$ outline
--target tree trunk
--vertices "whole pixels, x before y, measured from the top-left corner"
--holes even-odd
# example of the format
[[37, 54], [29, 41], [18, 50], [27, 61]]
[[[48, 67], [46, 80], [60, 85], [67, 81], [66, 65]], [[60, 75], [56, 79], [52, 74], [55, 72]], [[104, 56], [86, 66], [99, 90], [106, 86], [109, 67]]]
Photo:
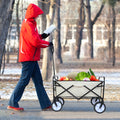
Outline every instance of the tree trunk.
[[2, 0], [0, 2], [0, 70], [1, 68], [3, 55], [5, 51], [3, 50], [5, 50], [4, 47], [5, 49], [6, 40], [8, 32], [8, 30], [10, 23], [12, 17], [13, 7], [15, 0], [4, 0], [6, 1]]
[[110, 29], [111, 19], [110, 21], [111, 17], [111, 10], [109, 6], [108, 11], [108, 13], [106, 25], [108, 32], [107, 31], [108, 41], [108, 51], [109, 52], [108, 55], [109, 53], [108, 57], [109, 55], [108, 61], [112, 60], [111, 59], [111, 27]]
[[64, 49], [67, 43], [67, 36], [69, 28], [69, 24], [68, 23], [65, 27], [64, 36], [64, 40], [65, 38], [63, 45], [63, 49]]
[[78, 28], [77, 26], [76, 42], [76, 49], [75, 54], [77, 59], [81, 58], [80, 57], [80, 51], [82, 39], [82, 35], [85, 21], [85, 17], [84, 8], [84, 2], [83, 1], [85, 0], [80, 0], [79, 14], [79, 19], [77, 23]]
[[12, 22], [11, 20], [10, 26], [8, 30], [8, 41], [6, 54], [6, 63], [9, 63], [10, 59], [10, 35], [12, 27]]
[[93, 59], [94, 55], [93, 50], [93, 26], [97, 20], [101, 13], [104, 7], [105, 2], [103, 1], [100, 8], [95, 17], [93, 21], [91, 19], [91, 11], [90, 4], [90, 0], [86, 0], [86, 12], [87, 16], [86, 14], [87, 21], [87, 25], [88, 39], [88, 52], [89, 56], [88, 57]]
[[56, 17], [55, 21], [56, 19], [56, 24], [57, 30], [55, 34], [55, 53], [56, 59], [58, 64], [63, 63], [61, 55], [61, 36], [60, 38], [61, 34], [60, 36], [61, 31], [61, 27], [60, 14], [60, 0], [56, 0], [56, 4], [57, 4], [55, 11], [56, 9], [56, 16], [54, 17]]
[[[48, 49], [44, 49], [43, 54], [43, 59], [42, 70], [42, 74], [43, 80], [49, 80], [51, 78], [52, 72], [52, 65], [51, 56], [52, 58], [49, 47]], [[49, 14], [47, 16], [47, 27], [48, 27], [52, 24], [53, 24], [54, 17], [55, 11], [55, 7], [54, 0], [51, 0], [50, 3]], [[49, 38], [48, 38], [45, 40], [52, 41], [53, 37], [52, 38], [52, 33]]]
[[89, 58], [93, 58], [93, 37], [92, 30], [91, 17], [91, 12], [90, 1], [88, 0], [86, 0], [86, 15], [87, 27], [88, 41], [88, 53], [89, 57], [88, 55]]
[[110, 28], [110, 24], [108, 24], [109, 28], [108, 33], [108, 46], [109, 56], [109, 60], [111, 60], [111, 37]]
[[[19, 4], [20, 0], [18, 0], [16, 6], [16, 18], [17, 30], [18, 42], [19, 44], [20, 32], [19, 19]], [[18, 63], [19, 55], [19, 45], [18, 47], [17, 59], [17, 63]]]
[[113, 15], [112, 20], [112, 57], [113, 61], [112, 65], [115, 66], [115, 24], [116, 20], [115, 9], [113, 5], [112, 10], [112, 17]]

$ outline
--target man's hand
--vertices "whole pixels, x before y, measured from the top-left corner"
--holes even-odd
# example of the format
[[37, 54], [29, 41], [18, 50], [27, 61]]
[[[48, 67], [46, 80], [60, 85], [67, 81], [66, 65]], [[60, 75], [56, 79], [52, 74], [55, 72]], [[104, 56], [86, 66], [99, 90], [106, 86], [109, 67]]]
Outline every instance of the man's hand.
[[42, 38], [45, 39], [51, 34], [42, 33], [44, 34], [41, 34]]

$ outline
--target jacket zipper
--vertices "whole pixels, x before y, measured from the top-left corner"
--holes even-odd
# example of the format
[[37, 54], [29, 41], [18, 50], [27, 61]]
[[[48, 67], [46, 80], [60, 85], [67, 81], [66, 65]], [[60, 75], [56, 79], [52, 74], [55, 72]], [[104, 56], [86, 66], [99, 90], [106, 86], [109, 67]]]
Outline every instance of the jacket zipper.
[[34, 59], [37, 49], [36, 47], [33, 57], [33, 59]]

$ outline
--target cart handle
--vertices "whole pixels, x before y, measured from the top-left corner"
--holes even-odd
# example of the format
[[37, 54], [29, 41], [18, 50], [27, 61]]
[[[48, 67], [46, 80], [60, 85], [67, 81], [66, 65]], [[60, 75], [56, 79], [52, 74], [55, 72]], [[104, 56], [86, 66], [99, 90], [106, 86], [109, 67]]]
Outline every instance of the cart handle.
[[53, 54], [54, 52], [54, 45], [52, 46], [50, 46], [50, 50], [52, 55], [53, 67], [53, 75], [54, 73], [53, 79], [56, 79], [57, 78], [55, 74], [55, 66]]

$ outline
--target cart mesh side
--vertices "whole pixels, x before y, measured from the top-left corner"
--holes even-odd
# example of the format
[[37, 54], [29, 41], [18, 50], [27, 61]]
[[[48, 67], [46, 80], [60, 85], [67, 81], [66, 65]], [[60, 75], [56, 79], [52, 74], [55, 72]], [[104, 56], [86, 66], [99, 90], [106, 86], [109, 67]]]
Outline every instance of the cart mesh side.
[[74, 98], [79, 99], [84, 98], [99, 97], [103, 97], [104, 85], [104, 81], [56, 81], [54, 85], [54, 90], [55, 96], [58, 96], [64, 98]]

